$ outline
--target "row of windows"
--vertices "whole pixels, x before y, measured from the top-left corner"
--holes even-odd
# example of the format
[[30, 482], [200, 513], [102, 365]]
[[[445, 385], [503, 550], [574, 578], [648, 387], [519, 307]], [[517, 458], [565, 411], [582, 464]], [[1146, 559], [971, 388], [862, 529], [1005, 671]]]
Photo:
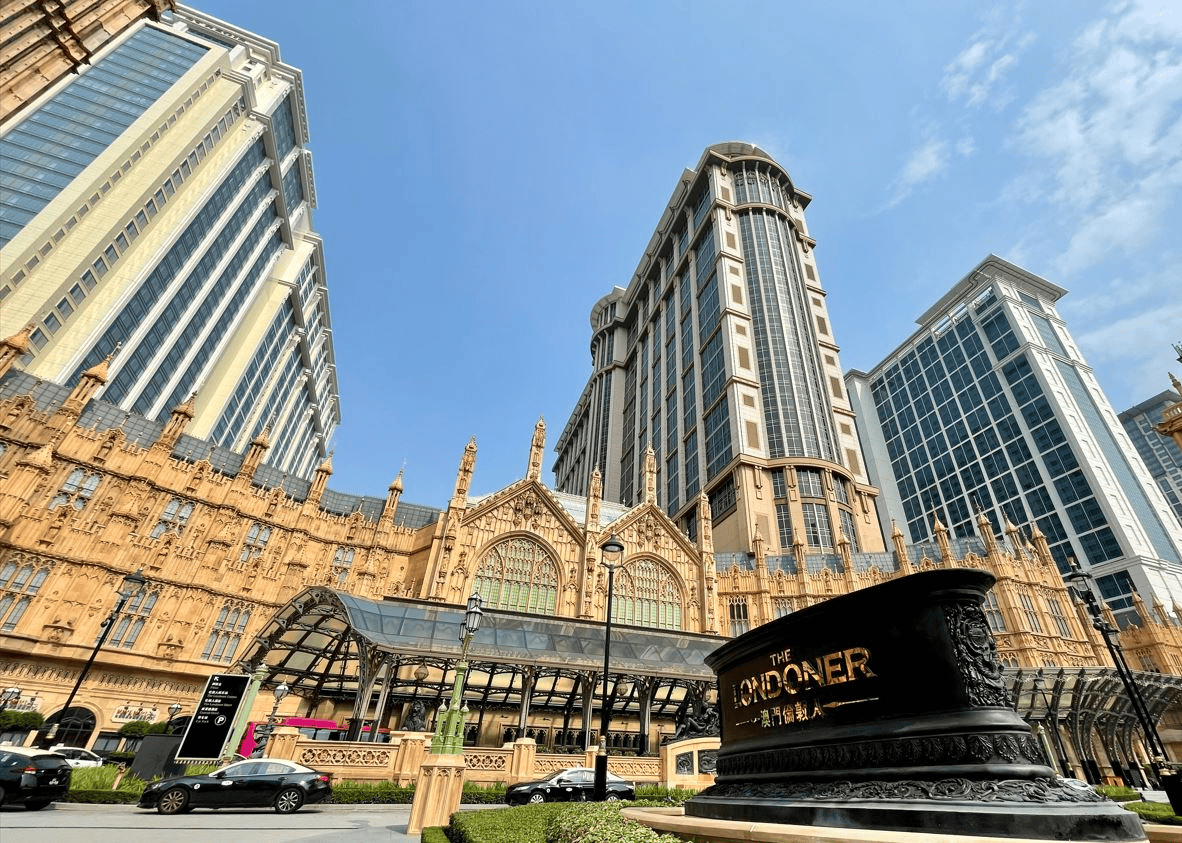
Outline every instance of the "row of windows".
[[[91, 265], [68, 290], [68, 295], [60, 299], [52, 309], [42, 317], [42, 325], [31, 334], [30, 340], [35, 349], [43, 348], [49, 339], [74, 312], [88, 294], [112, 268], [176, 192], [197, 166], [208, 154], [228, 127], [245, 111], [245, 103], [240, 99], [192, 150], [187, 157], [146, 201], [141, 209], [135, 213]], [[138, 151], [131, 159], [140, 157]], [[130, 169], [130, 160], [124, 168]]]

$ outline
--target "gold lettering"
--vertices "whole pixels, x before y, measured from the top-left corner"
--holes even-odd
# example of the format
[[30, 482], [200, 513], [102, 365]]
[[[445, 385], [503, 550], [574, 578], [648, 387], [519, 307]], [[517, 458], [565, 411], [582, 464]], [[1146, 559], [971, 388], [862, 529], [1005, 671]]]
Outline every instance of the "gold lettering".
[[[799, 693], [802, 676], [801, 670], [799, 665], [794, 663], [790, 663], [785, 666], [782, 676], [785, 689], [788, 694], [793, 695]], [[790, 678], [790, 674], [794, 674], [794, 678]]]
[[860, 647], [854, 647], [844, 651], [847, 665], [847, 672], [851, 679], [854, 678], [856, 673], [860, 673], [864, 678], [873, 678], [875, 675], [869, 667], [868, 663], [870, 656], [868, 649]]
[[806, 660], [801, 660], [800, 665], [802, 672], [802, 684], [808, 683], [811, 679], [813, 686], [819, 687], [824, 684], [823, 678], [822, 659], [819, 658], [814, 661]]
[[764, 690], [766, 699], [771, 699], [779, 696], [781, 692], [781, 679], [779, 674], [775, 671], [768, 671], [762, 675], [762, 683]]
[[848, 680], [849, 676], [842, 672], [843, 666], [843, 652], [836, 652], [824, 656], [824, 668], [825, 684], [834, 684], [844, 682]]

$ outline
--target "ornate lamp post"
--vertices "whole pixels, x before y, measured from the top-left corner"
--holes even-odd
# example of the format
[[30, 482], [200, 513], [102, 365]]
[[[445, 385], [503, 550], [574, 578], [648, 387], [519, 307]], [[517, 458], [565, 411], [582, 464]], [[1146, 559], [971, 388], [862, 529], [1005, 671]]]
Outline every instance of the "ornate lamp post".
[[142, 575], [142, 569], [137, 569], [134, 573], [124, 576], [122, 586], [118, 592], [118, 600], [112, 611], [102, 623], [102, 630], [87, 661], [84, 665], [58, 717], [58, 721], [51, 724], [42, 741], [42, 747], [47, 749], [53, 744], [57, 736], [60, 720], [66, 716], [79, 689], [89, 672], [101, 648], [108, 638], [116, 620], [130, 598], [141, 591], [147, 583], [147, 579]]
[[274, 702], [265, 724], [261, 724], [255, 728], [254, 735], [256, 742], [255, 749], [251, 752], [251, 757], [263, 757], [264, 749], [275, 729], [279, 725], [277, 711], [281, 702], [288, 694], [290, 690], [288, 685], [284, 682], [280, 682], [273, 690]]
[[167, 721], [165, 730], [166, 734], [173, 734], [173, 723], [183, 706], [179, 703], [175, 702], [168, 707], [168, 712], [169, 716]]
[[1146, 746], [1152, 756], [1151, 765], [1162, 786], [1167, 792], [1175, 812], [1182, 811], [1182, 790], [1172, 769], [1168, 767], [1165, 747], [1155, 727], [1147, 706], [1117, 639], [1117, 629], [1104, 618], [1103, 610], [1092, 589], [1093, 576], [1082, 570], [1072, 559], [1072, 571], [1063, 578], [1084, 603], [1092, 619], [1093, 627], [1099, 632], [1105, 643], [1143, 732]]
[[464, 718], [468, 707], [462, 704], [462, 699], [466, 672], [468, 667], [467, 656], [471, 640], [479, 629], [482, 616], [482, 598], [475, 591], [468, 600], [465, 616], [462, 622], [459, 637], [462, 642], [461, 655], [455, 666], [455, 675], [451, 697], [450, 706], [445, 705], [436, 721], [436, 726], [431, 745], [431, 753], [436, 754], [453, 755], [462, 753], [463, 741]]
[[0, 691], [0, 713], [6, 710], [9, 705], [19, 702], [23, 691], [19, 687], [13, 686]]
[[[607, 750], [607, 733], [610, 725], [609, 700], [609, 676], [613, 602], [614, 592], [614, 573], [621, 561], [609, 561], [605, 558], [602, 563], [608, 570], [604, 655], [603, 680], [601, 707], [599, 748], [595, 760], [593, 799], [602, 802], [606, 797], [608, 759]], [[600, 548], [604, 555], [622, 555], [625, 548], [619, 538], [613, 533]]]

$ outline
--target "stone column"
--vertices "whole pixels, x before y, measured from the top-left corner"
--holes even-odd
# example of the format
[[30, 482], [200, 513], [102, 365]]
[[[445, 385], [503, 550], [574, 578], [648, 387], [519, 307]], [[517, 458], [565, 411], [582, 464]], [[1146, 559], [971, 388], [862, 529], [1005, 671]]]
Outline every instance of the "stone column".
[[393, 761], [394, 767], [393, 773], [398, 786], [403, 786], [415, 777], [426, 755], [426, 738], [421, 735], [404, 735], [399, 742]]
[[459, 808], [466, 763], [462, 754], [452, 755], [430, 755], [420, 768], [416, 781], [415, 790], [406, 835], [420, 835], [424, 827], [446, 826], [451, 815]]
[[264, 757], [290, 760], [294, 761], [296, 757], [297, 743], [300, 736], [298, 728], [289, 726], [276, 726], [264, 748]]
[[534, 776], [534, 768], [537, 749], [535, 740], [530, 738], [519, 738], [512, 745], [512, 755], [509, 761], [508, 775], [506, 784], [510, 786], [519, 782], [533, 780]]

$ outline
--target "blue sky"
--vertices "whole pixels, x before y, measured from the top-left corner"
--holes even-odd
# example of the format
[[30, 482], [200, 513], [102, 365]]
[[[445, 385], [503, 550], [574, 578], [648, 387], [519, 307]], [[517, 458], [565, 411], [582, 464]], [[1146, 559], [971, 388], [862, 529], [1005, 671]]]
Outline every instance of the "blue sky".
[[1058, 307], [1118, 412], [1169, 387], [1166, 371], [1182, 372], [1170, 344], [1182, 335], [1182, 3], [1074, 1], [853, 3], [749, 2], [377, 2], [289, 0], [201, 0], [192, 6], [280, 43], [282, 59], [304, 71], [318, 203], [313, 224], [323, 237], [344, 422], [336, 438], [332, 489], [380, 497], [405, 461], [405, 500], [444, 507], [469, 436], [478, 440], [473, 493], [488, 493], [524, 476], [534, 422], [544, 416], [551, 450], [590, 372], [588, 313], [598, 298], [629, 280], [682, 171], [711, 143], [742, 139], [767, 149], [813, 199], [807, 214], [844, 368], [869, 369], [915, 331], [915, 319], [992, 251], [1069, 290]]

